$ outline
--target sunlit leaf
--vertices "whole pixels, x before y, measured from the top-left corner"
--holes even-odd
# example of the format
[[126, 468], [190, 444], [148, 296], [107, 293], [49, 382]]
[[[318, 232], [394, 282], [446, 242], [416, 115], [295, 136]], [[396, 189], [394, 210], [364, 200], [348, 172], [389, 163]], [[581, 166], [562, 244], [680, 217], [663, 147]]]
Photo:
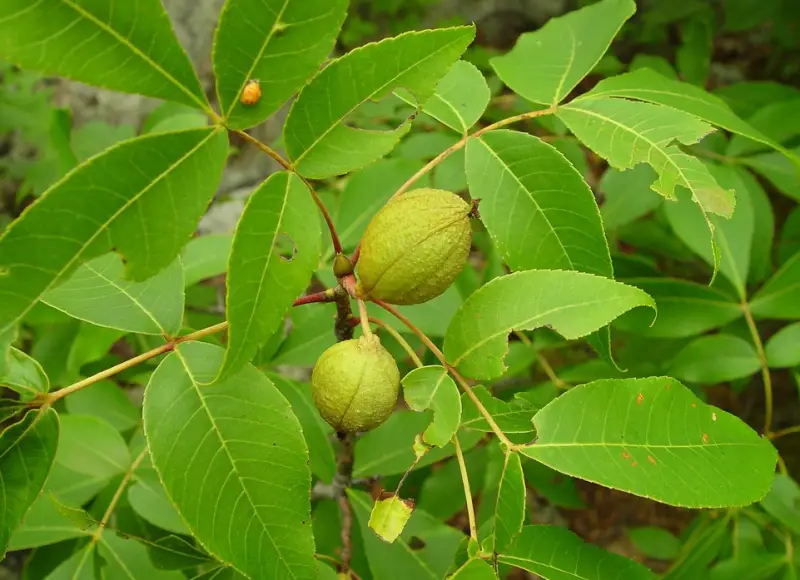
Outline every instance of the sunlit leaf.
[[227, 137], [223, 130], [210, 128], [142, 137], [120, 144], [76, 169], [52, 187], [0, 236], [0, 270], [6, 273], [0, 277], [0, 333], [4, 332], [31, 308], [33, 304], [81, 263], [115, 248], [127, 259], [128, 274], [134, 280], [141, 281], [155, 274], [171, 263], [196, 227], [216, 189], [227, 154]]
[[227, 280], [227, 311], [229, 326], [228, 350], [218, 378], [226, 377], [248, 363], [258, 349], [277, 329], [293, 302], [308, 285], [311, 275], [316, 268], [321, 250], [321, 240], [317, 210], [307, 187], [296, 174], [280, 172], [272, 175], [251, 195], [237, 226], [230, 258]]
[[215, 556], [253, 577], [287, 577], [316, 579], [309, 502], [310, 476], [307, 450], [300, 426], [288, 403], [267, 378], [253, 367], [247, 366], [224, 381], [205, 385], [217, 375], [225, 351], [204, 343], [188, 342], [182, 344], [160, 364], [147, 386], [144, 405], [144, 427], [153, 462], [169, 496], [196, 538]]
[[[219, 103], [226, 125], [233, 129], [243, 129], [259, 124], [272, 114], [283, 104], [314, 74], [332, 49], [347, 10], [347, 0], [227, 0], [221, 12], [214, 39], [213, 62]], [[262, 91], [261, 97], [254, 105], [241, 104], [241, 93], [250, 80], [259, 80]]]
[[483, 379], [496, 378], [506, 370], [503, 361], [508, 348], [507, 335], [513, 330], [528, 330], [548, 326], [569, 340], [585, 336], [606, 325], [619, 315], [638, 306], [655, 306], [654, 301], [641, 290], [601, 277], [575, 271], [535, 270], [515, 273], [492, 280], [470, 296], [451, 320], [445, 339], [444, 352], [448, 361], [470, 377]]
[[553, 526], [526, 526], [511, 546], [497, 557], [500, 562], [534, 573], [547, 580], [606, 580], [610, 578], [623, 578], [627, 580], [655, 580], [655, 575], [642, 565], [583, 541], [575, 534], [567, 529]]
[[390, 543], [394, 542], [402, 532], [412, 514], [414, 507], [414, 500], [404, 500], [394, 494], [389, 494], [388, 497], [378, 499], [373, 506], [368, 525], [380, 538]]
[[636, 12], [636, 4], [631, 0], [604, 0], [557, 18], [551, 18], [541, 29], [521, 35], [515, 46], [508, 54], [491, 59], [491, 64], [503, 82], [519, 95], [532, 102], [552, 106], [563, 100], [572, 90], [597, 64], [626, 20]]
[[443, 366], [433, 365], [415, 369], [403, 377], [402, 381], [404, 398], [409, 407], [415, 411], [423, 411], [430, 408], [434, 412], [433, 420], [424, 432], [422, 436], [425, 443], [442, 447], [448, 444], [458, 428], [461, 421], [461, 401], [457, 386]]
[[[446, 75], [440, 81], [433, 96], [426, 102], [423, 111], [447, 126], [464, 135], [482, 116], [490, 100], [490, 91], [483, 76], [478, 68], [466, 61], [457, 61]], [[398, 95], [412, 105], [416, 104], [413, 98], [407, 98], [405, 91], [398, 91]]]
[[49, 408], [43, 411], [35, 410], [29, 411], [22, 420], [6, 428], [0, 435], [0, 484], [4, 492], [0, 496], [0, 512], [4, 515], [0, 521], [0, 559], [4, 556], [12, 534], [19, 525], [44, 486], [54, 460], [59, 440], [59, 420], [55, 410]]
[[487, 561], [478, 559], [470, 560], [456, 571], [453, 575], [449, 577], [449, 580], [497, 580], [497, 576], [492, 567]]
[[620, 379], [602, 380], [572, 388], [539, 412], [534, 419], [538, 437], [536, 443], [522, 448], [522, 453], [564, 473], [668, 504], [689, 507], [722, 507], [747, 505], [762, 498], [771, 486], [777, 454], [773, 446], [735, 416], [705, 404], [679, 382], [666, 376], [642, 379]]
[[118, 254], [110, 253], [84, 263], [72, 274], [68, 280], [44, 293], [41, 301], [76, 318], [101, 326], [139, 333], [173, 336], [180, 330], [183, 316], [184, 298], [183, 272], [180, 260], [176, 260], [161, 272], [141, 282], [133, 282], [125, 279], [125, 266]]
[[507, 452], [496, 499], [494, 523], [493, 552], [502, 553], [514, 538], [522, 529], [525, 518], [526, 506], [526, 491], [524, 478], [519, 455], [517, 453]]
[[396, 129], [389, 131], [364, 130], [348, 126], [345, 121], [362, 103], [383, 98], [399, 87], [409, 90], [421, 106], [433, 95], [437, 84], [474, 38], [474, 26], [467, 26], [407, 33], [359, 48], [328, 64], [301, 92], [291, 109], [284, 128], [283, 141], [294, 167], [304, 176], [318, 178], [342, 174], [364, 166], [388, 153], [411, 127], [406, 121]]
[[202, 87], [189, 59], [176, 38], [164, 8], [159, 0], [138, 0], [122, 3], [69, 0], [6, 0], [0, 8], [0, 56], [24, 68], [57, 74], [70, 79], [105, 88], [175, 101], [203, 109], [209, 109]]

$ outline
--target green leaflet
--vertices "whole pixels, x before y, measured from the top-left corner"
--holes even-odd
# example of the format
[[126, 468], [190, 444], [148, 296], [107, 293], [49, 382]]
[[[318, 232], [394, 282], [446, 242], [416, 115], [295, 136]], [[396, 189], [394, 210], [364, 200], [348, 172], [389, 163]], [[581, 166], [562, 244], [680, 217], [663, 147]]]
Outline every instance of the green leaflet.
[[99, 87], [176, 101], [205, 110], [210, 110], [201, 85], [189, 59], [178, 42], [164, 8], [159, 0], [132, 0], [124, 2], [88, 2], [77, 0], [4, 0], [0, 10], [0, 56], [25, 68], [51, 73]]
[[555, 105], [562, 101], [572, 90], [597, 64], [626, 20], [636, 12], [636, 4], [631, 0], [605, 0], [558, 18], [552, 18], [542, 27], [534, 32], [523, 34], [509, 53], [491, 60], [491, 64], [504, 83], [521, 96], [530, 101], [545, 105]]
[[59, 422], [57, 413], [51, 407], [43, 411], [30, 410], [23, 419], [7, 428], [0, 435], [0, 483], [4, 492], [0, 497], [0, 511], [3, 515], [0, 525], [0, 557], [4, 557], [12, 534], [23, 519], [34, 501], [39, 495], [44, 485], [54, 461], [59, 438]]
[[[213, 61], [219, 102], [226, 125], [233, 129], [244, 129], [261, 123], [289, 99], [318, 69], [333, 47], [347, 10], [347, 0], [227, 0], [221, 13], [214, 40]], [[240, 102], [242, 90], [250, 80], [259, 80], [263, 94], [256, 104], [248, 106]]]
[[410, 129], [410, 123], [406, 122], [393, 131], [362, 130], [346, 126], [345, 121], [362, 103], [383, 98], [400, 86], [411, 92], [419, 106], [423, 105], [435, 91], [438, 82], [471, 42], [474, 36], [474, 26], [468, 26], [407, 33], [358, 48], [328, 64], [301, 92], [292, 107], [284, 127], [283, 141], [294, 168], [305, 177], [319, 178], [342, 174], [363, 167], [387, 154]]
[[308, 452], [300, 426], [287, 401], [267, 378], [251, 365], [223, 380], [207, 385], [218, 373], [224, 354], [221, 348], [202, 343], [188, 342], [182, 344], [160, 364], [147, 387], [144, 404], [144, 427], [153, 463], [169, 496], [193, 534], [211, 554], [253, 578], [292, 577], [298, 579], [317, 579], [310, 517]]
[[45, 293], [72, 272], [82, 262], [114, 249], [126, 258], [128, 275], [135, 281], [141, 281], [155, 274], [172, 262], [195, 228], [215, 191], [227, 154], [227, 137], [221, 129], [205, 128], [146, 136], [121, 143], [78, 167], [53, 186], [2, 234], [0, 246], [0, 291], [0, 335], [22, 317]]
[[653, 300], [640, 290], [600, 276], [572, 271], [548, 270], [531, 270], [495, 278], [470, 296], [451, 320], [445, 338], [444, 353], [448, 361], [469, 377], [480, 379], [501, 377], [505, 370], [503, 359], [508, 349], [507, 336], [512, 330], [530, 330], [548, 325], [567, 339], [576, 339], [587, 335], [606, 325], [618, 316], [638, 306], [656, 307]]
[[774, 447], [738, 418], [704, 403], [678, 381], [668, 377], [653, 377], [644, 379], [616, 379], [602, 380], [572, 388], [541, 410], [534, 418], [538, 439], [534, 444], [524, 447], [522, 453], [561, 472], [668, 504], [689, 507], [725, 507], [746, 505], [763, 498], [772, 482], [777, 453]]
[[237, 226], [228, 267], [226, 307], [229, 325], [228, 349], [217, 380], [227, 377], [250, 361], [258, 349], [276, 330], [294, 301], [308, 285], [312, 273], [316, 269], [321, 249], [319, 220], [315, 219], [317, 210], [306, 184], [294, 173], [280, 172], [272, 175], [251, 195]]

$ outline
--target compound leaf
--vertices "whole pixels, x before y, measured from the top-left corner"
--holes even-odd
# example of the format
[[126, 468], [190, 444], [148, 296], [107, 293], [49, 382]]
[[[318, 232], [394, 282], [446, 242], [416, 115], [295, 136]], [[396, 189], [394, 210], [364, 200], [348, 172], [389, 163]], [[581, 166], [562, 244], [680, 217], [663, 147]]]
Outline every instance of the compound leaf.
[[603, 0], [592, 5], [550, 20], [541, 29], [521, 35], [515, 46], [508, 54], [491, 59], [491, 65], [505, 84], [522, 97], [532, 102], [547, 105], [554, 105], [562, 101], [572, 90], [597, 64], [626, 20], [636, 12], [636, 4], [631, 0]]
[[364, 166], [388, 153], [411, 127], [408, 120], [392, 131], [365, 130], [347, 126], [346, 119], [364, 102], [383, 98], [399, 87], [412, 93], [420, 108], [433, 95], [438, 82], [458, 59], [474, 37], [474, 26], [467, 26], [406, 33], [358, 48], [328, 64], [301, 92], [291, 108], [284, 129], [283, 139], [288, 154], [296, 170], [305, 177], [319, 178], [342, 174]]
[[230, 257], [227, 280], [228, 349], [218, 379], [228, 376], [249, 362], [258, 349], [278, 328], [295, 298], [307, 287], [311, 276], [317, 266], [321, 248], [321, 239], [315, 204], [305, 183], [294, 173], [280, 172], [272, 175], [251, 195], [237, 226]]
[[159, 365], [146, 389], [144, 405], [144, 427], [153, 462], [167, 493], [194, 535], [209, 552], [250, 577], [315, 579], [317, 574], [311, 530], [309, 493], [311, 481], [308, 452], [300, 426], [287, 401], [267, 378], [253, 367], [247, 366], [225, 380], [210, 385], [206, 384], [216, 376], [225, 354], [221, 348], [204, 343], [188, 342], [182, 344]]
[[0, 56], [24, 68], [53, 74], [104, 88], [174, 101], [205, 110], [210, 110], [202, 87], [188, 57], [178, 42], [164, 8], [159, 0], [136, 0], [125, 2], [88, 2], [84, 0], [4, 0], [0, 9]]
[[638, 306], [656, 307], [652, 299], [639, 289], [602, 277], [575, 271], [536, 270], [520, 272], [495, 278], [470, 296], [452, 318], [445, 337], [444, 353], [448, 361], [468, 376], [480, 379], [491, 379], [502, 375], [505, 370], [503, 359], [508, 349], [507, 335], [513, 330], [530, 330], [548, 325], [569, 340], [585, 336], [606, 325], [618, 316]]
[[172, 262], [195, 229], [215, 191], [227, 156], [228, 142], [224, 131], [215, 127], [150, 135], [124, 142], [87, 161], [53, 186], [4, 231], [0, 241], [0, 310], [0, 335], [24, 315], [44, 294], [71, 273], [80, 263], [115, 249], [126, 257], [129, 277], [136, 281], [141, 281], [157, 273]]
[[534, 418], [538, 441], [521, 449], [522, 453], [563, 473], [668, 504], [694, 508], [742, 506], [758, 501], [767, 493], [772, 482], [777, 455], [776, 449], [737, 417], [704, 403], [678, 381], [668, 377], [654, 377], [643, 379], [617, 379], [601, 380], [573, 388], [543, 408]]
[[[230, 129], [244, 129], [259, 124], [276, 111], [314, 74], [332, 49], [347, 10], [347, 0], [227, 0], [222, 10], [216, 31], [212, 58], [218, 97], [223, 118]], [[261, 97], [254, 105], [244, 105], [240, 100], [243, 89], [250, 80], [258, 80], [262, 89]]]

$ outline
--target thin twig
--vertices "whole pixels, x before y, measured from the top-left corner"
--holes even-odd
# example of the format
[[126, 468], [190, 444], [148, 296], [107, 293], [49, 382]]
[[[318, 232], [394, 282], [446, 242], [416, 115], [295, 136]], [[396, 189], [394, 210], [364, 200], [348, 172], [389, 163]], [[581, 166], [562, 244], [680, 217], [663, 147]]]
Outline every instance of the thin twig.
[[241, 130], [236, 130], [235, 133], [254, 145], [274, 160], [286, 170], [294, 173], [300, 177], [309, 189], [313, 199], [323, 216], [330, 232], [332, 243], [337, 254], [342, 252], [342, 247], [333, 221], [326, 207], [315, 190], [307, 180], [295, 172], [289, 162], [283, 158], [280, 154], [258, 139]]
[[741, 304], [745, 319], [751, 334], [761, 366], [762, 376], [764, 385], [765, 403], [765, 416], [763, 433], [768, 437], [771, 437], [771, 428], [773, 417], [773, 392], [770, 372], [763, 344], [759, 332], [746, 301]]
[[778, 430], [769, 434], [768, 437], [771, 441], [791, 434], [800, 434], [800, 425], [796, 425], [790, 427]]
[[395, 308], [387, 303], [381, 301], [375, 300], [374, 303], [388, 311], [405, 325], [420, 338], [452, 376], [476, 406], [476, 407], [500, 441], [510, 449], [518, 448], [507, 437], [497, 424], [494, 419], [475, 394], [471, 387], [455, 368], [450, 365], [438, 347], [418, 328], [406, 317]]
[[146, 446], [134, 460], [125, 474], [109, 504], [101, 520], [97, 529], [92, 536], [92, 541], [95, 542], [99, 540], [103, 530], [107, 525], [125, 489], [132, 478], [135, 471], [148, 453], [148, 449]]
[[293, 306], [297, 306], [314, 303], [319, 303], [332, 302], [336, 300], [335, 292], [334, 289], [329, 289], [304, 296], [297, 299], [293, 302]]
[[[513, 116], [494, 123], [483, 128], [470, 135], [465, 136], [460, 140], [439, 154], [413, 175], [395, 192], [387, 202], [401, 195], [406, 191], [419, 179], [430, 171], [445, 159], [455, 152], [463, 148], [470, 138], [476, 138], [485, 133], [519, 121], [546, 115], [551, 114], [555, 111], [556, 107], [552, 106], [542, 110], [529, 112]], [[354, 266], [357, 262], [360, 254], [360, 247], [361, 245], [360, 240], [355, 249], [351, 260]]]
[[352, 476], [354, 459], [355, 435], [351, 433], [339, 433], [338, 437], [341, 444], [336, 458], [337, 470], [333, 482], [334, 487], [341, 513], [342, 523], [341, 533], [342, 549], [341, 557], [342, 561], [342, 568], [340, 572], [349, 573], [352, 550], [352, 531], [353, 519], [351, 506], [345, 491], [352, 483]]
[[[537, 361], [540, 365], [550, 381], [559, 389], [568, 389], [570, 385], [558, 377], [556, 373], [545, 356], [538, 351], [535, 351]], [[533, 343], [527, 335], [519, 331], [514, 331], [515, 336], [517, 336], [524, 345], [535, 350]]]
[[372, 337], [372, 332], [369, 325], [369, 317], [365, 302], [360, 298], [356, 300], [358, 306], [359, 312], [360, 322], [362, 329], [363, 335], [366, 337]]
[[420, 358], [410, 345], [403, 337], [400, 333], [389, 324], [381, 319], [373, 317], [369, 317], [369, 321], [385, 330], [396, 340], [409, 356], [417, 368], [424, 366]]
[[475, 515], [473, 501], [467, 469], [461, 446], [456, 432], [452, 440], [459, 465], [465, 495], [470, 532], [470, 537], [477, 542], [478, 540], [476, 520]]

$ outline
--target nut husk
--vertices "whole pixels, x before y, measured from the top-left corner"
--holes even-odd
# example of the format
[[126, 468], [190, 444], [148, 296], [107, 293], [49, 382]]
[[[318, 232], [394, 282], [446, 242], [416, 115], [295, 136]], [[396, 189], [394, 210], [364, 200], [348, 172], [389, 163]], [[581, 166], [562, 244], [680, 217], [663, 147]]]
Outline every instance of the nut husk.
[[458, 196], [445, 190], [423, 188], [410, 191], [389, 202], [372, 219], [363, 237], [357, 269], [359, 277], [357, 292], [363, 299], [384, 301], [393, 304], [407, 305], [423, 303], [443, 293], [450, 285], [463, 268], [468, 257], [471, 243], [470, 205]]
[[312, 375], [312, 397], [321, 415], [336, 431], [348, 433], [371, 430], [381, 424], [391, 415], [398, 397], [400, 386], [399, 370], [392, 356], [381, 344], [377, 336], [371, 335], [337, 343], [322, 354], [315, 365]]

